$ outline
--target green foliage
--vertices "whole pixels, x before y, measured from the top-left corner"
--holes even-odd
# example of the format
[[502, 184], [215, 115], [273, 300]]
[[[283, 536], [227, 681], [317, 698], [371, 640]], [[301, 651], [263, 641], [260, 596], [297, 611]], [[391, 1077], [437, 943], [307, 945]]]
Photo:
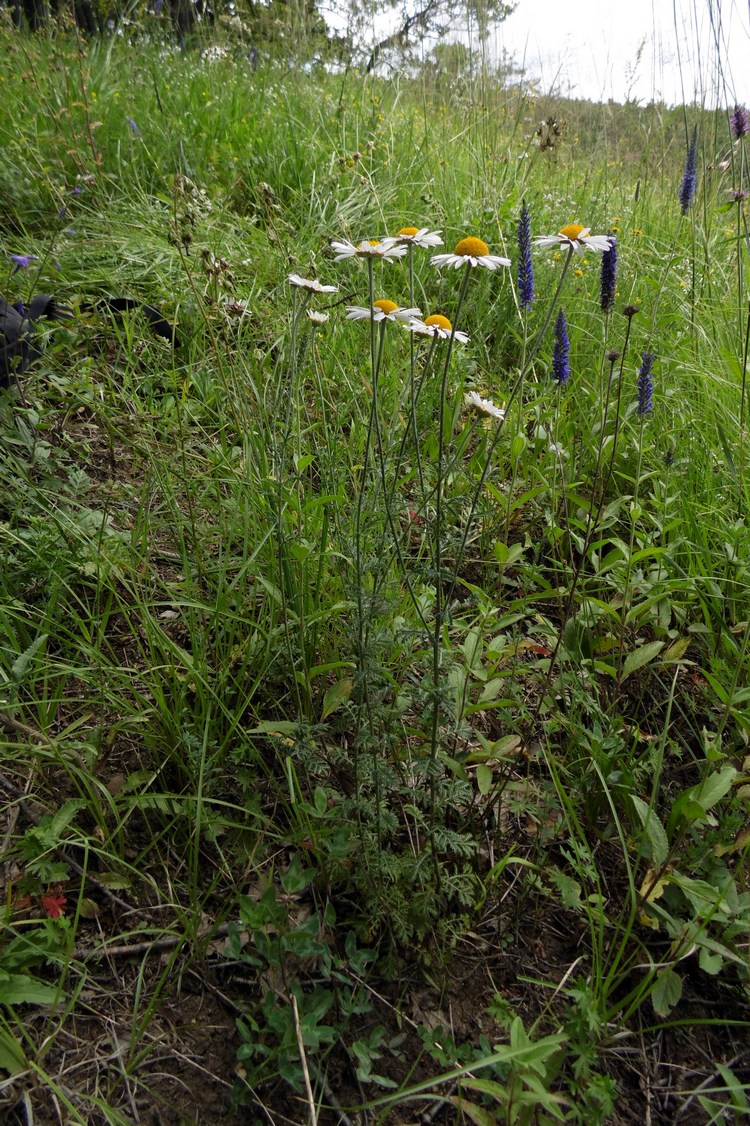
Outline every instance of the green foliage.
[[[91, 974], [90, 943], [167, 941], [168, 958], [156, 974], [139, 969], [122, 1075], [101, 1098], [128, 1100], [143, 1079], [147, 1034], [180, 957], [202, 959], [214, 925], [229, 925], [228, 958], [250, 981], [238, 1021], [241, 1098], [263, 1098], [280, 1078], [305, 1098], [304, 1055], [319, 1103], [336, 1073], [356, 1076], [359, 1103], [380, 1115], [440, 1093], [455, 1120], [603, 1123], [618, 1113], [612, 1047], [645, 1025], [670, 1029], [696, 982], [730, 1000], [746, 994], [749, 583], [744, 360], [746, 251], [739, 203], [731, 238], [718, 162], [727, 144], [721, 116], [690, 110], [715, 149], [688, 220], [675, 203], [682, 119], [660, 107], [557, 105], [568, 128], [539, 133], [538, 111], [522, 89], [481, 77], [452, 50], [458, 81], [392, 84], [228, 54], [217, 59], [113, 42], [88, 46], [1, 34], [0, 71], [16, 130], [0, 156], [1, 250], [38, 259], [2, 283], [14, 301], [48, 290], [72, 303], [75, 320], [45, 330], [46, 350], [0, 402], [3, 480], [0, 657], [3, 777], [9, 778], [7, 937], [0, 956], [8, 1012], [0, 1016], [0, 1067], [19, 1077], [32, 1057], [41, 1077], [59, 1006], [73, 1014]], [[576, 219], [618, 235], [620, 272], [615, 313], [599, 310], [599, 255], [534, 249], [537, 301], [520, 312], [513, 269], [437, 272], [419, 247], [400, 263], [331, 262], [329, 238], [381, 238], [413, 223], [441, 231], [447, 250], [471, 233], [512, 259], [521, 200], [544, 235]], [[571, 938], [554, 981], [546, 967], [492, 1007], [498, 1035], [446, 1034], [385, 1007], [381, 979], [431, 981], [449, 994], [467, 941], [497, 976], [563, 931]], [[450, 317], [469, 343], [410, 335], [396, 322], [349, 322], [341, 308], [384, 299]], [[96, 297], [123, 292], [177, 320], [181, 347], [151, 336], [143, 318], [97, 311]], [[708, 1115], [744, 1109], [746, 1086], [717, 1054], [713, 1083], [695, 1094]], [[551, 382], [552, 316], [565, 303], [573, 375], [565, 388]], [[658, 353], [653, 414], [637, 415], [636, 376], [644, 350]], [[51, 884], [63, 884], [69, 908], [63, 919], [24, 918]], [[133, 931], [120, 899], [86, 930], [107, 896], [121, 893], [152, 914]], [[290, 271], [339, 287], [336, 295], [287, 285]]]

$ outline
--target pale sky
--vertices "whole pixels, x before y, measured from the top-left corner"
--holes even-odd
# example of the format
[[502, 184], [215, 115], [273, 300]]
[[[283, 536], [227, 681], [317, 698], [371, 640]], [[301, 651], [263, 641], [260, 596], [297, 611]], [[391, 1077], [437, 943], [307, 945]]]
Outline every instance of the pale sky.
[[[670, 104], [695, 101], [706, 106], [733, 106], [736, 101], [750, 106], [750, 0], [518, 0], [516, 11], [492, 33], [489, 48], [500, 53], [504, 49], [525, 63], [529, 77], [539, 78], [541, 94], [555, 86], [561, 93], [597, 100], [624, 100], [628, 95], [642, 102], [661, 99]], [[638, 50], [643, 45], [639, 63]]]

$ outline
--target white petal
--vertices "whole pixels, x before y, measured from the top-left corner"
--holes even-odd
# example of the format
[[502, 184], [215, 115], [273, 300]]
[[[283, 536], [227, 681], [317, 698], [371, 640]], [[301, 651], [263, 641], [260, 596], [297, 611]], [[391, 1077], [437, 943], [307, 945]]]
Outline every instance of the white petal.
[[541, 236], [533, 238], [533, 243], [541, 249], [546, 249], [561, 245], [562, 239], [557, 235], [553, 236]]
[[586, 246], [600, 252], [608, 252], [611, 248], [611, 244], [608, 236], [599, 235], [601, 236], [589, 236], [584, 240]]
[[[437, 268], [441, 268], [444, 266], [454, 264], [455, 258], [454, 254], [441, 254], [430, 257], [430, 263]], [[460, 264], [460, 258], [458, 264]]]

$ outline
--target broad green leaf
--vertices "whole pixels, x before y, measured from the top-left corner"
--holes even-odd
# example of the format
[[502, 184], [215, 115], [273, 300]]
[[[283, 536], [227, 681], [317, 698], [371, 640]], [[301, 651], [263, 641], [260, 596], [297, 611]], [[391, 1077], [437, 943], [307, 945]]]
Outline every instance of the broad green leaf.
[[652, 1005], [657, 1016], [666, 1017], [679, 1001], [682, 993], [682, 979], [672, 968], [658, 971], [655, 985], [651, 995]]
[[717, 773], [710, 774], [701, 784], [693, 789], [692, 797], [705, 812], [725, 796], [730, 789], [737, 774], [736, 769], [730, 765], [726, 765]]
[[483, 763], [477, 766], [476, 772], [477, 784], [479, 791], [483, 796], [487, 794], [491, 788], [492, 784], [492, 769]]
[[0, 981], [0, 1002], [7, 1005], [28, 1004], [50, 1004], [61, 995], [59, 990], [24, 974], [11, 974], [8, 981]]
[[647, 803], [637, 796], [632, 796], [631, 800], [635, 809], [639, 816], [645, 833], [651, 848], [651, 856], [655, 867], [660, 867], [666, 859], [669, 852], [668, 838], [664, 827], [656, 814]]
[[624, 662], [622, 679], [623, 681], [632, 673], [654, 659], [660, 652], [664, 645], [664, 641], [653, 641], [645, 644], [629, 653]]
[[478, 700], [479, 705], [494, 701], [507, 684], [506, 680], [502, 678], [496, 678], [487, 682], [484, 686]]
[[296, 721], [263, 721], [251, 729], [247, 734], [256, 735], [270, 735], [289, 736], [294, 735], [297, 731], [299, 726]]
[[478, 628], [474, 628], [469, 631], [463, 643], [462, 648], [465, 660], [468, 667], [472, 669], [481, 663], [482, 649], [482, 631]]
[[321, 717], [321, 722], [325, 720], [343, 704], [350, 697], [353, 683], [351, 678], [344, 678], [329, 688], [324, 695], [323, 706]]
[[691, 644], [692, 639], [688, 637], [678, 639], [663, 652], [661, 659], [664, 661], [675, 661], [681, 659]]
[[497, 540], [493, 546], [493, 552], [497, 561], [501, 567], [506, 567], [515, 563], [524, 556], [524, 546], [517, 542], [508, 546]]
[[705, 947], [701, 947], [699, 953], [699, 967], [705, 972], [711, 975], [715, 975], [719, 973], [723, 966], [724, 960], [719, 953], [711, 952]]

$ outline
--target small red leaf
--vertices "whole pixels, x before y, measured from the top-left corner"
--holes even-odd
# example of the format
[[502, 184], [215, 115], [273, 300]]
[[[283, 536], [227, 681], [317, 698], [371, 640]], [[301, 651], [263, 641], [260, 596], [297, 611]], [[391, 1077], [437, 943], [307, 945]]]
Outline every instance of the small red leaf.
[[67, 904], [66, 897], [60, 893], [55, 893], [51, 891], [42, 897], [42, 905], [51, 918], [57, 919], [64, 915]]

